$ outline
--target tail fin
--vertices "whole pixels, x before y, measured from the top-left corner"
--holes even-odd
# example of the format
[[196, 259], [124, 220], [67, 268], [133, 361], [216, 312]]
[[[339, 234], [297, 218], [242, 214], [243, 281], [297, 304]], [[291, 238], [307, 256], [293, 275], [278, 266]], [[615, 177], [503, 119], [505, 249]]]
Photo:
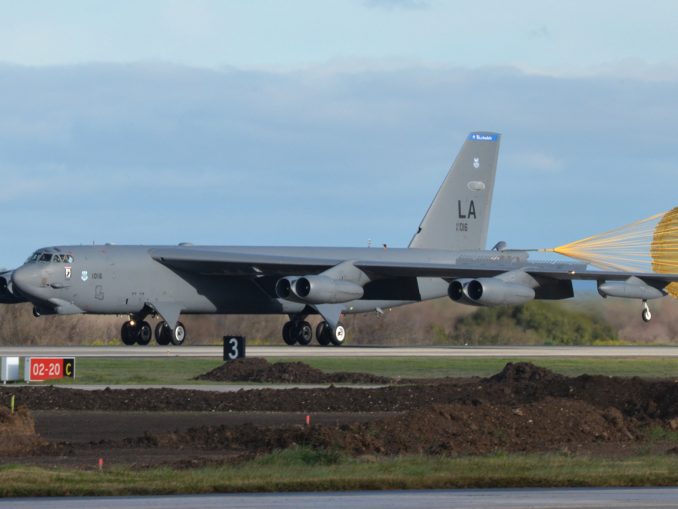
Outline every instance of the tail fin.
[[423, 248], [453, 250], [480, 250], [485, 249], [500, 141], [500, 134], [488, 132], [474, 132], [469, 134], [458, 155], [410, 243], [410, 248]]

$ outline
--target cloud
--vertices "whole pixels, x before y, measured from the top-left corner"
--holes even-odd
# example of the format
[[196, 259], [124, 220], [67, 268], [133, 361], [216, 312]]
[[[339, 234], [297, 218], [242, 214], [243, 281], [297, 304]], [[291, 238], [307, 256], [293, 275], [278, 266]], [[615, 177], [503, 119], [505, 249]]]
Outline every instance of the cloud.
[[154, 63], [32, 67], [0, 65], [0, 215], [4, 220], [2, 266], [18, 262], [39, 245], [104, 241], [140, 243], [173, 243], [183, 240], [207, 243], [248, 244], [364, 245], [368, 238], [394, 246], [406, 245], [469, 130], [497, 130], [503, 134], [489, 243], [504, 239], [512, 245], [551, 245], [633, 221], [673, 207], [678, 178], [674, 120], [678, 116], [677, 79], [650, 80], [645, 77], [619, 79], [613, 74], [560, 77], [525, 73], [513, 68], [466, 69], [390, 63], [382, 66], [322, 66], [278, 72], [230, 69], [214, 70]]

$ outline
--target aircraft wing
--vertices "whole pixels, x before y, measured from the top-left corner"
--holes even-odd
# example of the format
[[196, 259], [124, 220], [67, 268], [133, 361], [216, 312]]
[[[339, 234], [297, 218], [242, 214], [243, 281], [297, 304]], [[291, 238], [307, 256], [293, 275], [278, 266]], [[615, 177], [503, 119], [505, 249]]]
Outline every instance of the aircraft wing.
[[[493, 277], [512, 270], [523, 270], [532, 276], [556, 280], [622, 281], [634, 276], [654, 286], [663, 285], [678, 281], [678, 274], [636, 273], [632, 272], [588, 270], [585, 264], [573, 263], [539, 263], [521, 266], [513, 264], [495, 263], [480, 260], [476, 263], [450, 264], [418, 262], [354, 261], [353, 265], [375, 279], [411, 277], [432, 277], [450, 280], [465, 278]], [[306, 257], [299, 257], [220, 251], [167, 247], [169, 248], [154, 248], [149, 251], [152, 258], [170, 268], [207, 275], [234, 276], [258, 276], [269, 275], [273, 276], [318, 274], [347, 260]]]
[[420, 263], [374, 262], [355, 262], [356, 267], [371, 275], [378, 277], [434, 277], [448, 279], [491, 277], [513, 270], [522, 270], [533, 276], [557, 280], [623, 281], [633, 276], [651, 284], [667, 284], [678, 281], [678, 274], [667, 274], [632, 272], [587, 270], [585, 264], [562, 264], [557, 267], [550, 263], [524, 266], [492, 265], [480, 261], [475, 268], [466, 263], [462, 266], [451, 264]]
[[207, 275], [252, 276], [264, 275], [317, 274], [343, 261], [337, 260], [318, 259], [310, 257], [297, 257], [231, 252], [180, 248], [171, 248], [153, 248], [149, 252], [152, 258], [170, 268]]

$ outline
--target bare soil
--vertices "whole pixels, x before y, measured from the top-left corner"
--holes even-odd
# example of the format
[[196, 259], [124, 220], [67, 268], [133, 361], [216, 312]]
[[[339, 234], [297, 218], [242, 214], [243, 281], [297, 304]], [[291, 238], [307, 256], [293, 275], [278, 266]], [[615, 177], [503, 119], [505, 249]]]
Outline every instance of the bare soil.
[[349, 372], [327, 373], [301, 362], [283, 362], [271, 363], [263, 358], [245, 358], [225, 363], [211, 371], [195, 378], [197, 380], [201, 380], [229, 382], [251, 382], [301, 384], [386, 384], [393, 381], [389, 378], [370, 374]]
[[33, 418], [28, 410], [22, 406], [18, 408], [12, 413], [9, 407], [0, 406], [0, 456], [5, 455], [13, 455], [26, 453], [31, 451], [46, 444], [35, 431], [35, 426]]
[[[483, 454], [497, 452], [538, 452], [555, 451], [618, 454], [652, 448], [665, 452], [675, 448], [669, 432], [678, 429], [678, 381], [594, 376], [565, 377], [529, 364], [508, 364], [500, 373], [488, 378], [449, 379], [366, 388], [260, 389], [225, 393], [160, 389], [87, 391], [52, 387], [9, 387], [0, 389], [0, 398], [5, 401], [14, 393], [18, 402], [35, 412], [38, 442], [26, 449], [0, 451], [0, 463], [23, 462], [42, 464], [66, 464], [91, 468], [99, 454], [115, 463], [193, 465], [229, 461], [299, 445], [336, 450], [355, 455], [392, 455], [408, 453], [445, 454]], [[647, 438], [654, 428], [667, 430], [661, 442]], [[305, 424], [305, 415], [311, 415], [311, 426]]]

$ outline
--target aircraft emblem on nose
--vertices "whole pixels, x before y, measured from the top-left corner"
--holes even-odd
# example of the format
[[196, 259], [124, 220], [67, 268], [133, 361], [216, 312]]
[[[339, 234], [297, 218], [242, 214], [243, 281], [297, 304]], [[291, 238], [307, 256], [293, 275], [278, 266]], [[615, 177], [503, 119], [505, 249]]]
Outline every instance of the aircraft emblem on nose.
[[71, 279], [72, 271], [72, 267], [70, 266], [66, 266], [65, 269], [65, 279]]
[[85, 282], [89, 279], [88, 271], [84, 270], [81, 273], [81, 279], [84, 283]]
[[473, 163], [473, 167], [476, 169], [478, 169], [480, 165], [479, 159], [478, 157], [474, 157]]

